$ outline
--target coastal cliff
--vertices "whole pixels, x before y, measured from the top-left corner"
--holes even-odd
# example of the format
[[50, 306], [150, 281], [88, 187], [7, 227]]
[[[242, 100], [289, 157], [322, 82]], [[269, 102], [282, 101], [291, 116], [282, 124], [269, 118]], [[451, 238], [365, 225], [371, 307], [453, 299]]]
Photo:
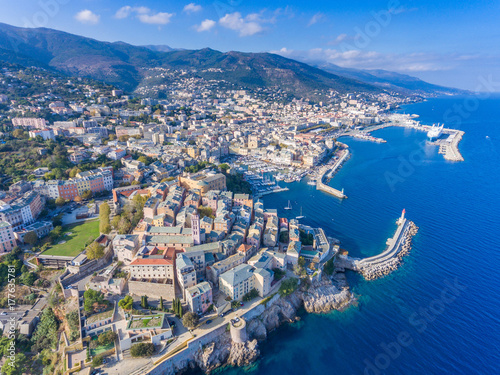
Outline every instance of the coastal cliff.
[[269, 333], [277, 328], [282, 324], [292, 322], [297, 319], [297, 312], [302, 306], [309, 313], [324, 313], [334, 310], [341, 310], [354, 301], [355, 299], [348, 286], [343, 273], [336, 273], [331, 278], [324, 276], [320, 280], [311, 283], [303, 281], [296, 291], [288, 295], [273, 299], [265, 305], [259, 306], [261, 309], [257, 316], [247, 322], [247, 332], [250, 340], [242, 344], [232, 342], [229, 332], [220, 335], [212, 342], [197, 350], [194, 356], [194, 362], [190, 365], [198, 367], [208, 373], [224, 365], [237, 366], [247, 366], [256, 360], [260, 354], [257, 342], [267, 339]]
[[206, 373], [209, 373], [219, 367], [224, 365], [237, 366], [245, 366], [255, 361], [260, 354], [257, 341], [256, 339], [242, 343], [234, 343], [231, 339], [230, 335], [227, 331], [225, 334], [219, 336], [212, 342], [199, 349], [194, 355], [194, 364]]

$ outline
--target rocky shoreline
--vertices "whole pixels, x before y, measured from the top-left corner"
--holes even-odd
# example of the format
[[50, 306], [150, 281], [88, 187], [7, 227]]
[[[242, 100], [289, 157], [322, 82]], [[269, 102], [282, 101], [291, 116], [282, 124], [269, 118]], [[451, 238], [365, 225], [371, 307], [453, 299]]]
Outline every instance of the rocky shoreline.
[[336, 272], [330, 277], [324, 276], [318, 281], [311, 283], [303, 281], [297, 290], [288, 296], [278, 298], [273, 302], [267, 305], [261, 314], [247, 322], [248, 341], [242, 344], [234, 343], [231, 339], [230, 333], [226, 332], [219, 336], [212, 342], [202, 347], [195, 352], [193, 361], [189, 362], [189, 367], [194, 368], [199, 367], [204, 373], [209, 373], [218, 368], [225, 366], [246, 366], [256, 361], [260, 354], [258, 342], [266, 340], [269, 334], [283, 324], [292, 322], [298, 319], [297, 314], [299, 309], [303, 307], [308, 313], [325, 313], [335, 310], [342, 310], [357, 300], [350, 290], [343, 272]]

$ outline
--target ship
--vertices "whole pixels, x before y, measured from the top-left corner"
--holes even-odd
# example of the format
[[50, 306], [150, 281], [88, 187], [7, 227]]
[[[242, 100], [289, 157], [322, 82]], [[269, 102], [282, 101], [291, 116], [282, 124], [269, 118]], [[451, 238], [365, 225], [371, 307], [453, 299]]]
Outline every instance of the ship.
[[437, 139], [441, 136], [444, 125], [443, 123], [440, 127], [439, 124], [433, 124], [433, 125], [428, 132], [427, 135], [427, 136], [431, 142]]
[[288, 206], [284, 207], [285, 210], [291, 210], [292, 208], [291, 203], [290, 205], [290, 201], [288, 201]]
[[301, 219], [305, 217], [304, 215], [303, 217], [302, 211], [302, 207], [301, 205], [300, 211], [300, 215], [295, 218], [297, 219]]

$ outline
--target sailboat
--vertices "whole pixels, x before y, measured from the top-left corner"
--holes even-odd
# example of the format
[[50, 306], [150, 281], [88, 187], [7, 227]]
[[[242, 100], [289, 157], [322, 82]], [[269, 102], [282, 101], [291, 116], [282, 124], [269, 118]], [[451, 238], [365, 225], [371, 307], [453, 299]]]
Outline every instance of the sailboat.
[[296, 217], [296, 219], [300, 219], [304, 218], [303, 214], [302, 213], [302, 207], [301, 205], [300, 211], [300, 215]]
[[288, 206], [284, 207], [285, 210], [291, 210], [292, 208], [291, 203], [290, 205], [290, 201], [288, 201]]

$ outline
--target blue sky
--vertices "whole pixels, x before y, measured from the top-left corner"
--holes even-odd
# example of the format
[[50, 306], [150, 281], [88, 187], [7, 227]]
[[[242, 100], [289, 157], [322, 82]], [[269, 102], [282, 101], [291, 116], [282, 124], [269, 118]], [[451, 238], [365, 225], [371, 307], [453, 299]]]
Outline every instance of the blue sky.
[[[137, 45], [164, 44], [177, 48], [196, 49], [207, 47], [223, 51], [233, 50], [257, 52], [268, 51], [307, 61], [325, 61], [346, 67], [391, 70], [412, 75], [433, 83], [473, 90], [489, 90], [483, 81], [500, 82], [500, 2], [487, 0], [462, 2], [454, 1], [403, 0], [367, 1], [280, 1], [242, 0], [188, 1], [153, 0], [136, 2], [124, 0], [25, 0], [19, 1], [1, 0], [0, 21], [13, 25], [31, 27], [43, 26], [106, 41], [122, 41]], [[500, 92], [500, 83], [495, 89]]]

